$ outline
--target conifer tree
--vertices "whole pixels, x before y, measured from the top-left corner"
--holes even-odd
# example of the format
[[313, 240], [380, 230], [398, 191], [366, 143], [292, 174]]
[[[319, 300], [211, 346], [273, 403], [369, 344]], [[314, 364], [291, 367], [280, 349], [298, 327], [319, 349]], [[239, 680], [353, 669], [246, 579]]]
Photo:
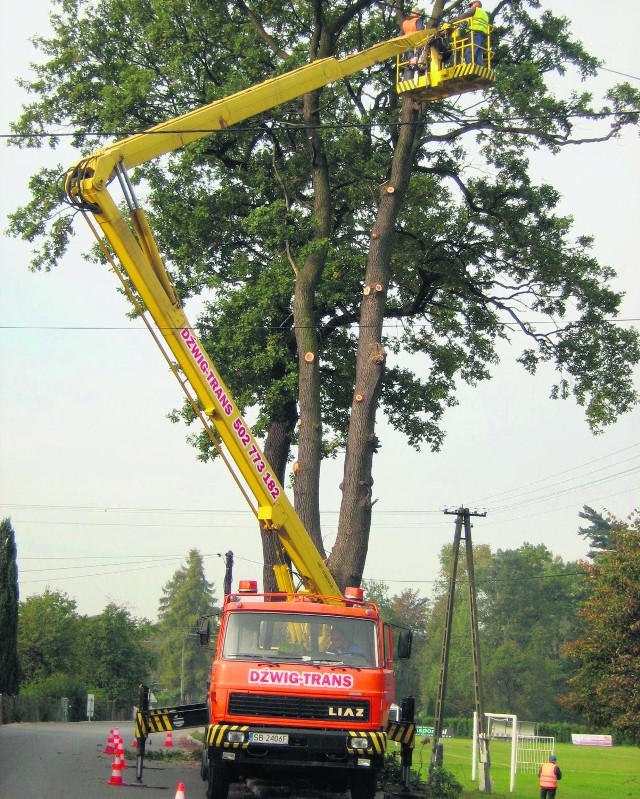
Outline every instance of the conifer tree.
[[0, 693], [14, 695], [18, 693], [20, 682], [20, 673], [17, 646], [19, 597], [17, 558], [17, 551], [15, 541], [15, 536], [10, 519], [5, 517], [0, 524]]
[[208, 582], [205, 575], [203, 557], [198, 550], [193, 549], [189, 553], [186, 564], [175, 572], [172, 578], [165, 584], [159, 606], [159, 625], [160, 641], [159, 645], [160, 663], [158, 679], [163, 689], [177, 700], [178, 696], [185, 701], [198, 701], [202, 700], [211, 661], [211, 653], [198, 647], [195, 630], [200, 616], [209, 615], [215, 611], [215, 592], [213, 583]]

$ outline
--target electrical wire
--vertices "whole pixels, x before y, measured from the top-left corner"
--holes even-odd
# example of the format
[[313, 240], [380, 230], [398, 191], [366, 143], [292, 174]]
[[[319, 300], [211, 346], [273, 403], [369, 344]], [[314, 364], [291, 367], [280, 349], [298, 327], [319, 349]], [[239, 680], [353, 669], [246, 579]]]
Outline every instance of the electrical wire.
[[[118, 131], [50, 131], [26, 133], [0, 133], [0, 139], [21, 140], [39, 139], [88, 138], [109, 138], [117, 140], [124, 136], [128, 137], [146, 135], [166, 135], [166, 130], [150, 130], [146, 129], [126, 132]], [[424, 121], [406, 122], [387, 120], [383, 122], [322, 123], [315, 125], [294, 125], [275, 123], [270, 126], [270, 130], [336, 130], [366, 129], [423, 126]], [[493, 117], [487, 116], [465, 119], [466, 124], [475, 121], [483, 125], [497, 125], [516, 122], [529, 123], [539, 121], [554, 121], [558, 115], [533, 114], [529, 115], [499, 116]], [[173, 134], [216, 134], [265, 132], [265, 125], [234, 125], [232, 129], [222, 131], [218, 128], [202, 128], [198, 129], [172, 130]], [[599, 112], [578, 112], [562, 115], [562, 119], [591, 119], [598, 120], [610, 118], [618, 118], [622, 116], [637, 117], [640, 112], [631, 109], [626, 110]], [[453, 119], [437, 119], [428, 121], [430, 126], [457, 124]]]

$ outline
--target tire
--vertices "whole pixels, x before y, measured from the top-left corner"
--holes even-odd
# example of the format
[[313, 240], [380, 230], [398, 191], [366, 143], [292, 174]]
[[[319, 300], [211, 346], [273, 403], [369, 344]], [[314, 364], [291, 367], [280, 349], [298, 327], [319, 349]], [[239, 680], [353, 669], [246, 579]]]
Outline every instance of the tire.
[[208, 774], [206, 795], [207, 799], [227, 799], [229, 791], [229, 777], [227, 769], [220, 761], [214, 760], [209, 760], [207, 770]]
[[208, 770], [209, 766], [208, 761], [208, 747], [206, 741], [204, 741], [201, 755], [200, 772], [200, 776], [203, 781], [207, 781], [208, 777]]
[[375, 770], [357, 771], [352, 777], [350, 789], [351, 795], [351, 799], [374, 799], [377, 787], [377, 775]]

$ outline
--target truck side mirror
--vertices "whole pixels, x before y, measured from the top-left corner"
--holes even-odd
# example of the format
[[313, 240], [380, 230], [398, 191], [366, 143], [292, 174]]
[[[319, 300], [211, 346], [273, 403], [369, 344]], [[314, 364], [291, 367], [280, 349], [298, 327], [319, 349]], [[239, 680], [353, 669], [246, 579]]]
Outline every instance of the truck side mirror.
[[205, 617], [201, 617], [198, 622], [198, 638], [200, 646], [205, 647], [209, 645], [211, 636], [210, 623], [210, 618]]
[[396, 650], [396, 655], [398, 659], [408, 659], [411, 655], [412, 642], [413, 634], [411, 629], [401, 629], [398, 638]]

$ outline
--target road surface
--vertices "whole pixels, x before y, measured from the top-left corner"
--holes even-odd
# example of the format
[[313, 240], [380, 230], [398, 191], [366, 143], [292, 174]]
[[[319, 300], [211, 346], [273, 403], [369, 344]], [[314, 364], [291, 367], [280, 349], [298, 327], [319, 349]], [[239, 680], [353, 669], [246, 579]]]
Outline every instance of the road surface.
[[[135, 760], [127, 760], [128, 768], [122, 771], [124, 787], [108, 785], [112, 772], [113, 756], [103, 754], [114, 722], [53, 723], [20, 723], [0, 726], [0, 798], [6, 799], [108, 799], [134, 797], [141, 799], [174, 799], [178, 783], [183, 781], [185, 788], [185, 799], [205, 799], [205, 783], [200, 779], [198, 762], [166, 762], [146, 759], [142, 784], [135, 780]], [[132, 751], [133, 735], [133, 723], [119, 723], [126, 750]], [[165, 738], [160, 733], [149, 737], [152, 742], [151, 750], [163, 748]], [[247, 793], [239, 788], [229, 796], [246, 797]]]

